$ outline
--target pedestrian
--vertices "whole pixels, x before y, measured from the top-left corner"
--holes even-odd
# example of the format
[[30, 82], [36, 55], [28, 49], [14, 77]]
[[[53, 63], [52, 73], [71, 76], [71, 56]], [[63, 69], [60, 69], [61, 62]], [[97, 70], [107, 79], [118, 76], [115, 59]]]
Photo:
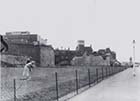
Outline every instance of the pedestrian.
[[32, 61], [28, 63], [24, 66], [23, 75], [24, 79], [26, 80], [30, 80], [31, 78], [31, 72], [33, 72], [33, 68], [35, 67], [35, 61]]
[[26, 64], [30, 62], [31, 62], [31, 57], [29, 57], [26, 62]]

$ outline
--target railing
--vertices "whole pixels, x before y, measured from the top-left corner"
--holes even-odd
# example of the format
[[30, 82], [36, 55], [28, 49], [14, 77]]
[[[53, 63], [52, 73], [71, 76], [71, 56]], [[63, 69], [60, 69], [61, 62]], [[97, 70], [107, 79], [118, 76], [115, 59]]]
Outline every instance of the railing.
[[[42, 89], [46, 92], [44, 92], [41, 90], [37, 91], [40, 92], [43, 92], [43, 95], [40, 93], [42, 95], [40, 95], [36, 92], [29, 94], [35, 97], [31, 97], [31, 99], [35, 99], [38, 95], [39, 96], [44, 96], [44, 99], [43, 97], [38, 100], [45, 99], [45, 101], [51, 101], [55, 100], [59, 101], [61, 97], [65, 96], [66, 95], [72, 93], [76, 93], [73, 95], [76, 95], [82, 92], [84, 90], [80, 90], [83, 89], [85, 87], [84, 91], [85, 90], [91, 87], [96, 84], [97, 84], [103, 80], [109, 77], [126, 69], [128, 68], [126, 67], [105, 67], [103, 66], [99, 68], [87, 68], [82, 70], [78, 69], [76, 69], [70, 73], [70, 72], [65, 73], [70, 76], [67, 77], [63, 76], [58, 72], [54, 72], [53, 81], [54, 79], [52, 86], [44, 89]], [[13, 82], [13, 97], [14, 101], [17, 101], [22, 98], [18, 98], [17, 96], [18, 91], [23, 84], [17, 86], [17, 79], [14, 79]], [[68, 79], [69, 80], [64, 80], [64, 79]], [[37, 94], [37, 95], [33, 95], [36, 94]]]

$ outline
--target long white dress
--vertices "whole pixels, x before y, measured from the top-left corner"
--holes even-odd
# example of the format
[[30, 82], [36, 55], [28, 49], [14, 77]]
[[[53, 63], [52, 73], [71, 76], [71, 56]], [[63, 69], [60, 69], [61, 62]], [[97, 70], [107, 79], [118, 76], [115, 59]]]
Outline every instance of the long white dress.
[[24, 68], [23, 73], [23, 77], [27, 78], [28, 77], [30, 76], [30, 72], [29, 67], [30, 66], [33, 64], [29, 63], [25, 65]]

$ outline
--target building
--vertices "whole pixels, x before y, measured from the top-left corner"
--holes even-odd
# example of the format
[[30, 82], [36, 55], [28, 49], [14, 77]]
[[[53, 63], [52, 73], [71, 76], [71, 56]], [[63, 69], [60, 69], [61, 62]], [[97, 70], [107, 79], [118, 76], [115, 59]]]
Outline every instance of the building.
[[116, 59], [116, 53], [115, 52], [110, 50], [110, 48], [105, 48], [107, 49], [99, 49], [97, 52], [97, 54], [103, 57], [104, 59], [108, 56], [110, 56], [111, 59]]
[[76, 50], [64, 49], [56, 49], [55, 52], [55, 65], [71, 65], [71, 62], [74, 57], [76, 56], [80, 57], [78, 56], [82, 56], [86, 53], [88, 55], [92, 54], [92, 50], [93, 51], [91, 46], [89, 47], [85, 46], [85, 44], [84, 40], [78, 40], [78, 44], [76, 48]]
[[92, 54], [93, 50], [91, 44], [88, 48], [88, 46], [85, 46], [85, 41], [83, 40], [78, 40], [77, 42], [78, 44], [76, 48], [76, 52], [77, 50], [79, 52], [81, 56], [86, 52], [88, 56], [89, 55]]
[[5, 36], [4, 36], [9, 42], [16, 43], [21, 43], [26, 44], [24, 43], [29, 44], [35, 44], [36, 45], [41, 44], [45, 44], [46, 45], [47, 44], [47, 40], [46, 39], [42, 39], [39, 35], [35, 34], [31, 34], [30, 32], [26, 31], [22, 32], [18, 31], [16, 32], [7, 32]]
[[55, 65], [71, 65], [71, 60], [72, 60], [74, 56], [78, 54], [77, 51], [68, 49], [64, 50], [60, 49], [56, 49], [55, 52]]
[[[116, 53], [115, 52], [110, 50], [110, 48], [105, 48], [107, 49], [99, 49], [97, 52], [95, 51], [91, 53], [90, 54], [91, 50], [91, 48], [89, 51], [85, 51], [85, 53], [81, 56], [76, 56], [72, 59], [71, 63], [73, 64], [71, 65], [88, 65], [92, 66], [95, 65], [99, 65], [114, 66], [119, 65], [121, 64], [117, 61], [116, 57]], [[89, 54], [86, 53], [89, 52]]]
[[8, 47], [9, 45], [9, 50], [3, 54], [11, 55], [20, 56], [32, 57], [33, 60], [37, 62], [35, 63], [39, 66], [54, 66], [54, 61], [55, 59], [54, 54], [54, 50], [51, 45], [46, 45], [46, 43], [42, 43], [40, 36], [39, 36], [36, 34], [30, 34], [30, 32], [8, 32], [7, 34], [6, 32], [5, 38], [7, 39]]
[[78, 57], [74, 57], [71, 62], [73, 64], [71, 65], [78, 66], [102, 66], [100, 65], [105, 66], [109, 66], [110, 65], [110, 61], [106, 58], [107, 59], [103, 59], [102, 56], [97, 56], [91, 55], [87, 56], [89, 55], [85, 55]]

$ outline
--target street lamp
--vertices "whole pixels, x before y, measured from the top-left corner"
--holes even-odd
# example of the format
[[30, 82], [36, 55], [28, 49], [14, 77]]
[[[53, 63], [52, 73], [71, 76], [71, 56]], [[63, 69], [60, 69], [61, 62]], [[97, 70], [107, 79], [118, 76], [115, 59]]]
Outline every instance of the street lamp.
[[133, 42], [133, 76], [136, 76], [135, 65], [135, 43], [136, 43], [134, 39]]

